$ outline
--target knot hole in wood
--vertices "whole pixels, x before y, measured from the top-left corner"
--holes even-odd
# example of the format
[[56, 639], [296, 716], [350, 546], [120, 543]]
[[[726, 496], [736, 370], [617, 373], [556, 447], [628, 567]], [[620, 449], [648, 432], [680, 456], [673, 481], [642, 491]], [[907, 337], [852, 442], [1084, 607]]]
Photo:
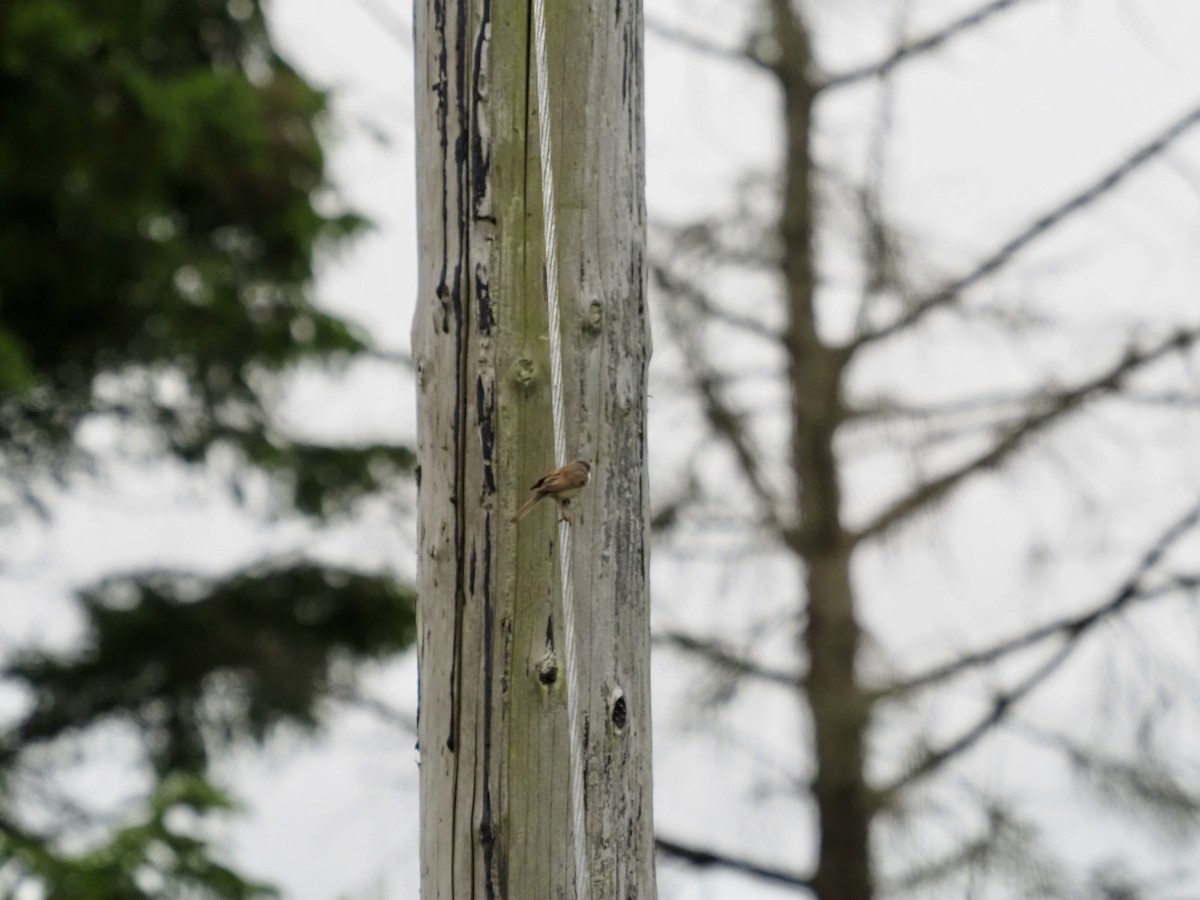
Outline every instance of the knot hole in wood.
[[537, 368], [534, 362], [527, 357], [520, 357], [515, 361], [512, 372], [512, 380], [519, 388], [526, 392], [530, 391], [537, 381]]
[[615, 733], [620, 734], [626, 726], [628, 715], [627, 704], [622, 690], [618, 687], [615, 688], [610, 696], [609, 706], [610, 710], [610, 717]]
[[557, 680], [559, 669], [557, 658], [552, 648], [539, 660], [536, 666], [537, 678], [540, 684], [547, 687], [552, 686]]

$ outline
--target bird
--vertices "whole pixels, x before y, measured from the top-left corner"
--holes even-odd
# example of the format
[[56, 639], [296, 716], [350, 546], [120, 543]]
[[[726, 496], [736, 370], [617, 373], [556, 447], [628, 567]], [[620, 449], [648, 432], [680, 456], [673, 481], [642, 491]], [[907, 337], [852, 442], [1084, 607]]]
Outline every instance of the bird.
[[590, 478], [591, 463], [584, 459], [578, 459], [545, 473], [531, 488], [533, 494], [517, 511], [511, 518], [511, 523], [517, 523], [523, 519], [539, 501], [547, 497], [553, 498], [558, 505], [561, 520], [570, 521], [565, 508], [569, 503], [587, 484]]

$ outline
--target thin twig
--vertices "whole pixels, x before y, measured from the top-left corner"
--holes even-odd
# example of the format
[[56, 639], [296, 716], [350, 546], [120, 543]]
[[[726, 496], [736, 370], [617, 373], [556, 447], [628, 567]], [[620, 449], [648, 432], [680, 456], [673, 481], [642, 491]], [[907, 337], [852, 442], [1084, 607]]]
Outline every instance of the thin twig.
[[[697, 333], [695, 317], [668, 304], [664, 305], [665, 316], [668, 324], [674, 331], [684, 350], [685, 365], [694, 390], [699, 396], [707, 423], [712, 432], [728, 446], [736, 458], [740, 470], [762, 507], [762, 513], [768, 520], [777, 535], [785, 536], [787, 531], [779, 515], [779, 501], [763, 473], [758, 450], [754, 447], [742, 414], [735, 410], [726, 402], [721, 390], [722, 380], [719, 374], [708, 362]], [[661, 267], [655, 267], [655, 273], [665, 288], [670, 284], [661, 278], [668, 273], [656, 271]]]
[[811, 887], [811, 881], [802, 875], [779, 868], [757, 863], [728, 854], [688, 845], [657, 836], [655, 842], [657, 851], [662, 854], [688, 863], [699, 868], [717, 867], [737, 872], [775, 883], [806, 889]]
[[654, 644], [680, 650], [701, 657], [725, 670], [740, 676], [746, 676], [790, 688], [796, 688], [799, 682], [799, 675], [763, 666], [744, 657], [714, 640], [700, 638], [679, 632], [662, 632], [654, 635], [652, 639]]
[[994, 698], [990, 709], [972, 726], [959, 736], [940, 748], [927, 754], [918, 765], [881, 790], [880, 794], [886, 797], [906, 788], [930, 774], [950, 759], [959, 755], [974, 745], [1004, 718], [1010, 708], [1041, 684], [1064, 663], [1074, 649], [1075, 641], [1069, 641], [1057, 649], [1046, 661], [1013, 687], [999, 694]]
[[400, 728], [414, 735], [417, 735], [417, 723], [415, 717], [399, 710], [382, 700], [368, 695], [353, 687], [345, 686], [331, 690], [331, 695], [341, 701], [364, 710], [376, 716], [390, 725]]
[[[1085, 634], [1133, 601], [1152, 593], [1139, 590], [1140, 582], [1163, 558], [1173, 545], [1195, 528], [1200, 519], [1200, 504], [1196, 504], [1166, 529], [1143, 554], [1131, 573], [1119, 586], [1111, 597], [1088, 612], [1035, 630], [958, 660], [905, 682], [903, 689], [908, 690], [943, 680], [968, 668], [992, 662], [1007, 654], [1051, 636], [1063, 636], [1067, 640], [1040, 665], [1014, 686], [994, 697], [990, 708], [976, 723], [950, 742], [930, 753], [915, 767], [879, 792], [885, 797], [910, 786], [949, 760], [973, 746], [1005, 717], [1010, 708], [1047, 680], [1079, 647]], [[1181, 582], [1177, 581], [1171, 587], [1178, 587]]]
[[764, 69], [770, 68], [766, 62], [749, 47], [741, 48], [716, 44], [701, 36], [672, 26], [652, 17], [645, 17], [645, 32], [679, 46], [717, 59], [745, 64]]
[[1171, 352], [1189, 349], [1200, 337], [1200, 327], [1181, 331], [1146, 351], [1130, 351], [1108, 370], [1076, 387], [1046, 397], [1038, 410], [1033, 411], [1009, 428], [1006, 434], [989, 449], [944, 475], [926, 482], [890, 505], [852, 536], [856, 542], [879, 536], [946, 496], [969, 476], [982, 469], [995, 467], [1021, 449], [1033, 438], [1081, 406], [1095, 395], [1107, 395], [1119, 388], [1131, 375]]
[[1145, 164], [1159, 155], [1184, 133], [1200, 122], [1200, 106], [1193, 109], [1089, 185], [1023, 228], [969, 271], [915, 302], [894, 321], [873, 331], [867, 332], [851, 343], [849, 349], [854, 351], [867, 344], [879, 341], [911, 327], [932, 311], [954, 302], [966, 291], [1005, 265], [1015, 256], [1051, 230], [1104, 196]]
[[[870, 128], [867, 152], [867, 175], [862, 187], [857, 193], [862, 232], [862, 263], [865, 273], [862, 295], [856, 314], [855, 335], [865, 331], [869, 312], [875, 300], [886, 291], [899, 288], [899, 266], [897, 242], [893, 229], [883, 214], [883, 199], [888, 169], [888, 151], [893, 133], [896, 102], [895, 80], [888, 74], [883, 74], [878, 92], [877, 110]], [[898, 44], [902, 41], [909, 12], [908, 3], [899, 5], [894, 26]]]
[[411, 371], [416, 369], [412, 356], [406, 351], [373, 348], [366, 351], [365, 355], [370, 358], [376, 360], [400, 365], [402, 367]]
[[1013, 411], [1027, 409], [1045, 398], [1045, 394], [1011, 393], [951, 399], [925, 405], [913, 405], [894, 397], [882, 394], [874, 396], [849, 408], [847, 420], [852, 422], [865, 421], [872, 423], [882, 419], [925, 420], [1008, 414], [1005, 410]]
[[959, 34], [979, 25], [1007, 9], [1026, 0], [993, 0], [978, 9], [957, 19], [921, 38], [900, 47], [882, 60], [828, 78], [817, 88], [822, 91], [828, 91], [847, 86], [863, 80], [885, 76], [902, 63], [912, 58], [932, 51]]
[[1085, 613], [1066, 617], [1004, 640], [984, 649], [962, 656], [920, 674], [889, 685], [873, 693], [876, 698], [894, 697], [934, 685], [961, 674], [968, 670], [991, 664], [1013, 653], [1033, 646], [1054, 637], [1078, 635], [1085, 632], [1102, 619], [1133, 603], [1152, 600], [1200, 587], [1200, 576], [1175, 576], [1162, 585], [1126, 594], [1121, 593]]
[[777, 344], [781, 344], [782, 338], [779, 332], [763, 322], [720, 307], [703, 291], [694, 284], [675, 275], [665, 265], [651, 261], [650, 266], [651, 275], [664, 292], [686, 302], [705, 318], [721, 322], [732, 326], [751, 335], [762, 338]]

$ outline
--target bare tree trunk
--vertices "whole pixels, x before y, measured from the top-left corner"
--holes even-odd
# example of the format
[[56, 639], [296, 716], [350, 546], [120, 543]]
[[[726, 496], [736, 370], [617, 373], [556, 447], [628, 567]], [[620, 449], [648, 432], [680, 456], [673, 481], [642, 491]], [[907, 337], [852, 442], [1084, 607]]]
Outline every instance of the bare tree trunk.
[[[574, 890], [564, 644], [554, 505], [542, 504], [517, 527], [507, 521], [537, 477], [554, 464], [536, 103], [528, 6], [421, 0], [416, 9], [420, 278], [413, 344], [418, 373], [420, 440], [419, 608], [422, 898], [431, 899], [572, 897]], [[595, 899], [654, 897], [651, 797], [645, 396], [649, 343], [645, 314], [641, 4], [546, 5], [562, 319], [567, 453], [593, 460], [592, 484], [571, 505], [581, 716], [590, 892]]]
[[[905, 634], [875, 633], [868, 675], [859, 668], [865, 633], [861, 610], [883, 599], [878, 580], [854, 584], [852, 563], [879, 561], [881, 541], [903, 541], [916, 558], [943, 564], [947, 548], [907, 533], [918, 518], [962, 541], [961, 527], [988, 546], [1013, 534], [991, 506], [948, 509], [967, 485], [1004, 479], [1018, 496], [1028, 489], [1015, 464], [1066, 450], [1071, 497], [1094, 473], [1076, 441], [1118, 406], [1184, 432], [1184, 413], [1195, 409], [1195, 383], [1171, 380], [1167, 360], [1184, 370], [1200, 345], [1200, 328], [1169, 302], [1147, 304], [1142, 290], [1094, 336], [1055, 332], [1059, 299], [1008, 295], [999, 274], [1067, 226], [1092, 213], [1200, 125], [1200, 107], [1193, 106], [1077, 184], [1056, 203], [1027, 211], [1028, 220], [959, 271], [936, 283], [908, 268], [927, 252], [889, 218], [890, 155], [897, 105], [893, 75], [1017, 8], [1037, 6], [1028, 0], [976, 0], [936, 26], [910, 34], [907, 4], [897, 5], [891, 50], [839, 73], [813, 63], [810, 24], [829, 35], [857, 26], [830, 5], [795, 0], [762, 0], [771, 21], [752, 14], [742, 35], [722, 33], [697, 13], [692, 24], [657, 23], [658, 36], [717, 61], [740, 61], [772, 78], [783, 139], [781, 204], [749, 191], [728, 214], [662, 226], [653, 270], [668, 341], [679, 350], [686, 400], [702, 417], [698, 440], [679, 439], [676, 458], [691, 458], [679, 492], [654, 517], [684, 560], [695, 550], [687, 532], [719, 533], [739, 548], [754, 540], [767, 560], [781, 543], [804, 572], [798, 610], [805, 618], [795, 666], [781, 665], [757, 615], [747, 612], [742, 630], [729, 618], [655, 636], [662, 644], [709, 663], [726, 699], [737, 681], [797, 692], [812, 734], [811, 798], [817, 842], [814, 867], [722, 848], [723, 837], [697, 844], [660, 836], [659, 851], [700, 869], [720, 867], [827, 900], [868, 900], [876, 893], [963, 895], [998, 887], [1021, 896], [1102, 894], [1103, 874], [1073, 868], [1040, 838], [1039, 813], [994, 785], [985, 754], [1015, 738], [1052, 753], [1125, 813], [1137, 834], [1148, 810], [1196, 809], [1190, 789], [1173, 782], [1173, 747], [1148, 737], [1138, 699], [1124, 724], [1102, 698], [1113, 740], [1093, 747], [1089, 718], [1046, 719], [1046, 696], [1087, 698], [1079, 671], [1129, 649], [1101, 627], [1140, 605], [1169, 630], [1172, 604], [1195, 590], [1194, 563], [1175, 548], [1200, 526], [1200, 501], [1167, 513], [1175, 492], [1148, 491], [1145, 502], [1088, 514], [1123, 525], [1103, 539], [1121, 553], [1132, 508], [1165, 521], [1140, 539], [1132, 567], [1099, 590], [1086, 604], [1047, 622], [1040, 608], [1012, 632], [988, 634], [974, 650], [947, 658]], [[796, 484], [788, 496], [779, 487], [773, 364], [710, 352], [725, 339], [762, 343], [765, 361], [784, 349], [791, 429], [787, 460]], [[1001, 361], [985, 345], [1027, 336], [1038, 348], [1050, 336], [1068, 341], [1042, 382], [1014, 391]], [[948, 346], [960, 361], [980, 352], [963, 384], [946, 384], [946, 369], [918, 388], [910, 370], [888, 385], [887, 372], [918, 349], [937, 359]], [[868, 92], [826, 113], [833, 96], [878, 80], [861, 172], [845, 134]], [[776, 268], [786, 313], [782, 329], [765, 316], [762, 292], [740, 278]], [[960, 834], [945, 835], [941, 793], [950, 788], [974, 807]], [[1132, 474], [1154, 442], [1130, 441], [1097, 496]], [[882, 489], [874, 463], [899, 459], [912, 470], [864, 509], [868, 493]], [[814, 106], [838, 152], [814, 160]], [[968, 698], [966, 722], [928, 721], [948, 700]], [[1058, 562], [1040, 536], [1031, 544], [1039, 571]], [[854, 518], [842, 511], [842, 478], [855, 478]], [[846, 237], [858, 245], [858, 272], [846, 268]], [[923, 595], [909, 615], [928, 616], [936, 607]], [[1116, 892], [1135, 893], [1121, 868]], [[760, 562], [757, 554], [735, 566], [746, 572]], [[873, 828], [882, 847], [872, 860]]]
[[783, 202], [780, 225], [783, 253], [782, 270], [788, 315], [786, 336], [792, 406], [792, 466], [796, 479], [799, 526], [790, 542], [804, 566], [807, 618], [802, 649], [810, 664], [802, 686], [811, 714], [815, 759], [812, 789], [816, 807], [819, 844], [811, 886], [819, 900], [869, 900], [873, 895], [869, 836], [871, 815], [864, 771], [864, 742], [871, 708], [857, 681], [856, 664], [861, 628], [856, 616], [850, 573], [850, 541], [841, 518], [840, 471], [833, 441], [844, 418], [842, 379], [847, 352], [822, 340], [816, 318], [813, 171], [811, 155], [812, 112], [816, 91], [810, 79], [810, 46], [805, 24], [788, 0], [775, 0], [775, 34], [781, 51], [775, 70], [781, 87], [786, 144]]

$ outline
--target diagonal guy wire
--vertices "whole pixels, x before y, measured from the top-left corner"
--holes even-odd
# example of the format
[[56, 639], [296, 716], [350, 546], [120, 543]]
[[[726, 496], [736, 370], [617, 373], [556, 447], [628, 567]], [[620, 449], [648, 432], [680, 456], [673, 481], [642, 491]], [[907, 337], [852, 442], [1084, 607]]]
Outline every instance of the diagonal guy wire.
[[[545, 252], [546, 297], [548, 306], [552, 411], [556, 464], [560, 466], [566, 463], [561, 334], [552, 148], [546, 43], [545, 0], [533, 0], [534, 51]], [[567, 703], [573, 844], [576, 888], [576, 900], [588, 900], [589, 886], [585, 824], [585, 794], [582, 739], [579, 707], [581, 690], [576, 644], [576, 630], [571, 563], [571, 534], [569, 523], [559, 518], [559, 548], [565, 645], [564, 650], [567, 679]]]

